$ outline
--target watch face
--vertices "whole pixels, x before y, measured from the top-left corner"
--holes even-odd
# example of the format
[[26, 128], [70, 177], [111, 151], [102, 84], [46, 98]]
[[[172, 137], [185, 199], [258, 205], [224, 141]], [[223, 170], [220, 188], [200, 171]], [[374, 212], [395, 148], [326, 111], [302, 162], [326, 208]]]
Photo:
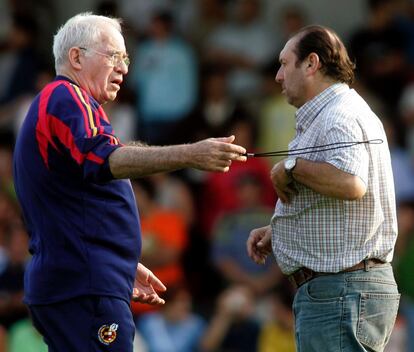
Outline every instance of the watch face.
[[296, 159], [290, 159], [286, 160], [285, 164], [285, 168], [289, 170], [293, 168], [296, 164]]

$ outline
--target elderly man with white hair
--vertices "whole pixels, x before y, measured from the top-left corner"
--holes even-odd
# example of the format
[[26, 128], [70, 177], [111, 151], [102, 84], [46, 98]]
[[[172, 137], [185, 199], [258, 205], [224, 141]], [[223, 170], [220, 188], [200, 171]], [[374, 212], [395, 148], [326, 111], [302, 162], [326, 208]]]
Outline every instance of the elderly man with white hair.
[[84, 12], [70, 19], [55, 34], [53, 49], [57, 77], [40, 92], [33, 102], [22, 126], [16, 144], [14, 159], [15, 186], [30, 236], [30, 250], [32, 257], [25, 275], [25, 301], [29, 307], [34, 324], [43, 336], [51, 352], [97, 351], [132, 352], [134, 325], [129, 306], [130, 298], [149, 304], [163, 304], [164, 300], [157, 294], [166, 288], [151, 271], [138, 262], [141, 245], [139, 217], [130, 183], [128, 179], [187, 167], [210, 171], [228, 171], [233, 160], [245, 161], [245, 149], [232, 143], [235, 136], [208, 139], [192, 144], [161, 147], [147, 146], [140, 143], [125, 146], [117, 138], [102, 107], [104, 103], [115, 99], [128, 69], [129, 62], [119, 20]]

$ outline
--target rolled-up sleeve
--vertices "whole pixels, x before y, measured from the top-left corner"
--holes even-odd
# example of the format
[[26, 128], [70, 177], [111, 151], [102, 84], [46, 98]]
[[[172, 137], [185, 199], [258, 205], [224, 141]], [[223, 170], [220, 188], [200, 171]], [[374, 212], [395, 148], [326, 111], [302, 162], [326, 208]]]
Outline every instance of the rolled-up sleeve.
[[331, 124], [331, 126], [327, 128], [325, 136], [326, 144], [347, 142], [351, 143], [347, 145], [338, 144], [336, 148], [325, 152], [326, 154], [326, 162], [345, 172], [360, 177], [367, 185], [368, 181], [368, 176], [369, 156], [365, 144], [350, 145], [354, 142], [363, 141], [364, 137], [361, 127], [354, 118], [344, 113], [344, 116], [338, 117], [335, 122]]

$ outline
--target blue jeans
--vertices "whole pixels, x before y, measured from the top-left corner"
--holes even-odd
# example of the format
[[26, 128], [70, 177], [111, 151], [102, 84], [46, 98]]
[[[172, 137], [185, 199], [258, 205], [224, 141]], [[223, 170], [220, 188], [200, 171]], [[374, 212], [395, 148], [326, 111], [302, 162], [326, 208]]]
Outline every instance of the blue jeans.
[[378, 352], [383, 351], [392, 331], [397, 314], [400, 297], [390, 264], [385, 264], [380, 266], [372, 268], [367, 271], [361, 270], [350, 272], [326, 275], [315, 278], [301, 286], [296, 294], [293, 306], [295, 321], [296, 344], [298, 352], [351, 352], [363, 351]]

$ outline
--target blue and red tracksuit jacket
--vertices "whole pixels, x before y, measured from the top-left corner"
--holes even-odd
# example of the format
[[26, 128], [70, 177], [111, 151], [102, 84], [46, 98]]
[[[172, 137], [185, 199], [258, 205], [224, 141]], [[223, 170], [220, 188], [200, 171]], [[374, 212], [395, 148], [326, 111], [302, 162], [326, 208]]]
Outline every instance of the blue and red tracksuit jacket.
[[25, 303], [30, 304], [48, 304], [83, 295], [108, 295], [130, 301], [141, 244], [139, 217], [134, 195], [129, 180], [115, 180], [110, 172], [108, 160], [109, 156], [120, 144], [102, 107], [80, 87], [66, 77], [57, 76], [55, 80], [47, 85], [33, 101], [17, 138], [14, 154], [14, 173], [15, 187], [30, 237], [30, 251], [32, 257], [25, 274]]

